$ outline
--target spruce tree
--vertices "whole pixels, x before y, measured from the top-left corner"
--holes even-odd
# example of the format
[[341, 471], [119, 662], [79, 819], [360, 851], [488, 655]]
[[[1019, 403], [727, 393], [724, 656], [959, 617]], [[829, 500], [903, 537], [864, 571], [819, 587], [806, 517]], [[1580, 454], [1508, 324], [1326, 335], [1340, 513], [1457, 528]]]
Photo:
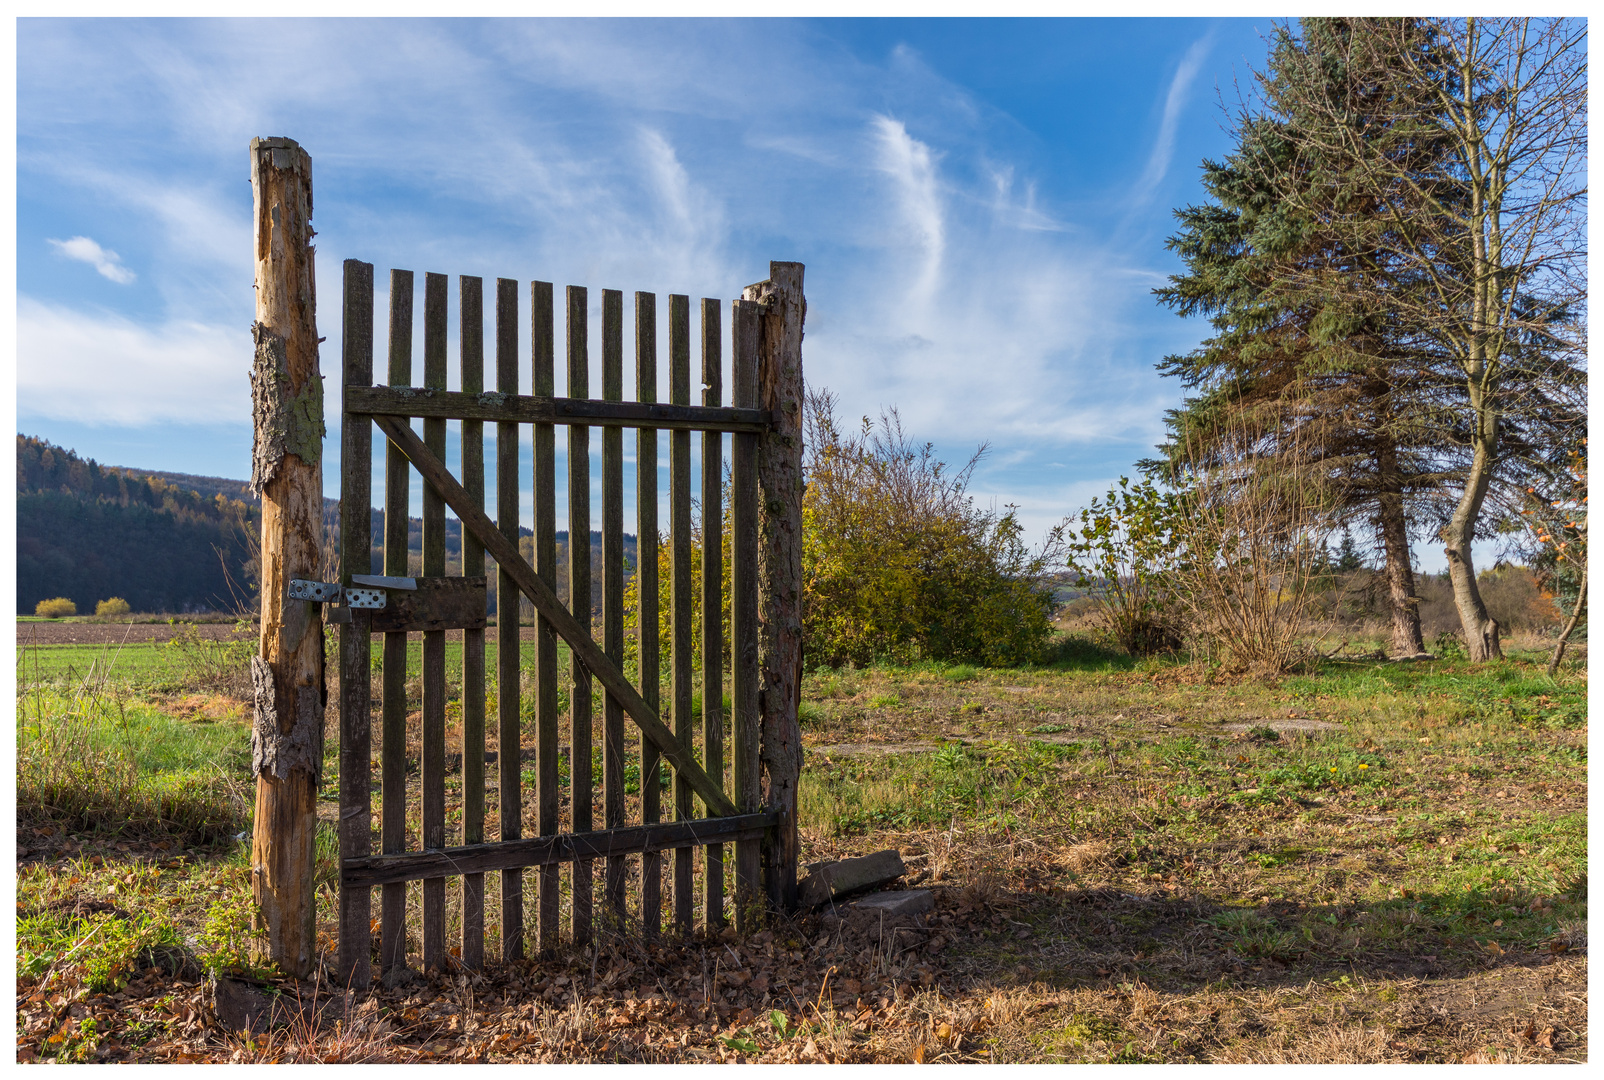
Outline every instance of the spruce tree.
[[[1354, 49], [1352, 38], [1372, 33], [1378, 20], [1311, 19], [1275, 32], [1267, 69], [1259, 79], [1261, 107], [1241, 111], [1235, 123], [1236, 149], [1225, 161], [1204, 161], [1202, 181], [1211, 201], [1175, 212], [1182, 228], [1168, 241], [1187, 266], [1155, 294], [1182, 316], [1208, 316], [1215, 333], [1192, 353], [1167, 357], [1157, 366], [1196, 393], [1167, 415], [1166, 465], [1207, 452], [1223, 432], [1246, 423], [1286, 446], [1312, 447], [1344, 511], [1368, 516], [1384, 558], [1395, 654], [1412, 655], [1424, 652], [1411, 560], [1410, 533], [1452, 470], [1443, 429], [1453, 418], [1443, 404], [1443, 381], [1408, 331], [1392, 318], [1387, 294], [1417, 286], [1387, 258], [1386, 217], [1366, 213], [1365, 200], [1411, 197], [1404, 189], [1382, 193], [1342, 172], [1343, 157], [1316, 154], [1320, 116], [1291, 106], [1315, 97], [1366, 117], [1363, 129], [1377, 151], [1428, 171], [1448, 149], [1424, 135], [1416, 102], [1402, 109], [1389, 79], [1352, 62], [1356, 55], [1375, 61], [1375, 49]], [[1429, 51], [1431, 31], [1414, 20], [1384, 20], [1419, 30], [1390, 37]], [[1353, 221], [1369, 222], [1370, 234], [1354, 230]]]

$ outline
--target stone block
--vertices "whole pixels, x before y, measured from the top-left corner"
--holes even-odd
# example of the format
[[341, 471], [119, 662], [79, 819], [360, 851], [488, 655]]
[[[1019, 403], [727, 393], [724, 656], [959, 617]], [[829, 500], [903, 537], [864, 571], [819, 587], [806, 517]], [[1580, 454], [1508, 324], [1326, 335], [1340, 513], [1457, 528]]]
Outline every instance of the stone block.
[[816, 907], [837, 898], [892, 882], [902, 877], [907, 871], [898, 852], [892, 848], [857, 858], [842, 860], [821, 865], [799, 883], [798, 891], [799, 901], [803, 907]]
[[906, 890], [875, 893], [852, 902], [850, 907], [858, 911], [882, 913], [888, 916], [908, 916], [928, 913], [934, 909], [933, 894], [927, 889]]

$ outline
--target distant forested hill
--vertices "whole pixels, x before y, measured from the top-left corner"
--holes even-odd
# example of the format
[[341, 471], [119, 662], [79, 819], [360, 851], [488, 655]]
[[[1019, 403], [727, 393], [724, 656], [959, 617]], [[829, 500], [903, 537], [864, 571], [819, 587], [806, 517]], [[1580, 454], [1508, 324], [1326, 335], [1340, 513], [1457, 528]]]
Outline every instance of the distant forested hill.
[[259, 510], [218, 490], [209, 495], [138, 470], [102, 466], [37, 437], [17, 436], [17, 576], [19, 613], [31, 613], [39, 600], [62, 595], [74, 601], [81, 612], [92, 612], [97, 601], [119, 595], [138, 611], [194, 612], [232, 610], [247, 596], [253, 536], [260, 530]]
[[[173, 612], [234, 611], [254, 606], [261, 508], [245, 481], [102, 465], [37, 437], [17, 436], [18, 613], [31, 614], [40, 599], [66, 595], [84, 613], [92, 612], [97, 601], [120, 595], [137, 611]], [[448, 517], [445, 540], [448, 573], [461, 573], [461, 523]], [[325, 551], [330, 563], [338, 549], [338, 503], [324, 499]], [[375, 508], [371, 521], [371, 571], [382, 572], [383, 511]], [[416, 574], [421, 566], [421, 518], [408, 519], [409, 570]], [[591, 532], [594, 611], [600, 614], [601, 534]], [[567, 600], [567, 531], [557, 532], [558, 596]], [[625, 534], [626, 576], [632, 576], [636, 537]], [[532, 530], [520, 527], [520, 549], [532, 558]], [[490, 611], [494, 613], [494, 561], [490, 561]], [[330, 564], [325, 576], [332, 581], [337, 574]]]

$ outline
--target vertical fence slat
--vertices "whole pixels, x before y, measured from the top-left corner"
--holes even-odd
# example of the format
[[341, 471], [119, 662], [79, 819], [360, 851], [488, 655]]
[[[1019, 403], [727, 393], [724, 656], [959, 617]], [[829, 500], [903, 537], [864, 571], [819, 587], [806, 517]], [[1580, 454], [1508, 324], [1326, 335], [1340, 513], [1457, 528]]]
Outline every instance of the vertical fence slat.
[[[498, 566], [497, 584], [498, 758], [500, 840], [521, 839], [521, 775], [519, 590], [510, 572]], [[497, 525], [503, 536], [516, 545], [518, 538], [519, 506], [518, 470], [519, 458], [519, 424], [497, 422]], [[496, 305], [496, 361], [498, 393], [518, 393], [517, 281], [498, 278]], [[502, 917], [501, 938], [502, 960], [509, 963], [522, 958], [524, 936], [522, 870], [501, 870]]]
[[[558, 658], [556, 634], [548, 621], [537, 614], [535, 622], [537, 828], [540, 836], [555, 835], [559, 830], [561, 796], [559, 784]], [[555, 592], [557, 585], [555, 534], [555, 425], [538, 423], [534, 427], [534, 564], [538, 577]], [[531, 284], [532, 395], [553, 397], [555, 389], [555, 342], [554, 291], [552, 283], [536, 281]], [[548, 864], [537, 871], [538, 892], [537, 937], [539, 949], [545, 954], [556, 947], [560, 928], [560, 867]]]
[[[723, 697], [722, 510], [722, 432], [703, 432], [702, 447], [702, 680], [703, 767], [721, 789], [724, 783]], [[702, 405], [716, 407], [722, 404], [722, 362], [720, 304], [717, 300], [703, 298], [701, 306], [702, 352]], [[710, 844], [705, 847], [705, 925], [712, 932], [723, 925], [724, 875], [723, 844]]]
[[[445, 630], [424, 632], [422, 650], [421, 813], [421, 848], [445, 848]], [[424, 387], [446, 389], [447, 276], [426, 272], [424, 294]], [[441, 970], [445, 962], [445, 878], [433, 878], [422, 881], [422, 965], [427, 970]], [[426, 482], [422, 490], [421, 573], [436, 578], [445, 574], [444, 501]], [[446, 420], [424, 419], [424, 444], [443, 461], [445, 455]]]
[[[462, 844], [477, 844], [484, 840], [485, 783], [485, 631], [481, 628], [463, 630], [462, 690]], [[470, 393], [482, 393], [484, 370], [483, 341], [483, 286], [480, 277], [459, 277], [459, 350], [461, 390]], [[483, 969], [484, 874], [471, 872], [462, 877], [462, 962], [470, 971]], [[485, 493], [483, 421], [464, 421], [460, 429], [461, 468], [464, 488], [477, 505], [483, 507]], [[460, 532], [461, 572], [464, 577], [478, 577], [485, 572], [484, 548], [464, 528]]]
[[[759, 811], [759, 656], [757, 570], [758, 519], [757, 514], [757, 435], [737, 434], [732, 437], [731, 485], [732, 713], [734, 802], [743, 813]], [[747, 299], [732, 302], [732, 404], [739, 409], [757, 407], [759, 305]], [[736, 928], [743, 933], [751, 929], [762, 898], [760, 875], [761, 840], [738, 840], [736, 847]]]
[[[602, 592], [603, 649], [607, 656], [622, 668], [624, 660], [623, 593], [624, 586], [623, 515], [623, 428], [614, 426], [602, 430]], [[603, 790], [604, 826], [610, 829], [625, 825], [624, 711], [620, 702], [609, 693], [604, 698], [603, 729]], [[622, 401], [623, 297], [620, 290], [603, 291], [602, 394], [604, 400]], [[624, 923], [626, 860], [622, 855], [608, 858], [605, 876], [605, 905], [613, 926], [621, 928]]]
[[[637, 429], [637, 560], [639, 689], [647, 705], [657, 712], [660, 707], [659, 539], [658, 524], [658, 434], [655, 429]], [[657, 402], [657, 342], [655, 293], [635, 292], [636, 363], [636, 399], [642, 403]], [[656, 936], [661, 926], [661, 854], [650, 850], [642, 855], [640, 914], [642, 929], [649, 939]], [[644, 737], [641, 742], [640, 791], [643, 823], [656, 823], [660, 818], [659, 750]]]
[[[693, 658], [693, 575], [691, 525], [690, 431], [671, 431], [670, 502], [672, 666], [671, 684], [673, 731], [688, 750], [692, 741]], [[670, 404], [689, 405], [690, 341], [689, 296], [670, 294]], [[693, 851], [689, 848], [677, 848], [674, 855], [674, 917], [681, 934], [691, 931], [693, 916]], [[674, 776], [675, 821], [693, 817], [691, 787], [682, 777]]]
[[[367, 857], [371, 852], [370, 686], [371, 653], [369, 624], [365, 615], [340, 625], [340, 806], [339, 843], [341, 860]], [[353, 417], [341, 410], [341, 582], [349, 583], [350, 575], [370, 573], [371, 537], [372, 425], [366, 416]], [[342, 341], [343, 385], [366, 387], [373, 382], [373, 265], [347, 259], [344, 264]], [[341, 985], [362, 989], [371, 981], [371, 891], [368, 887], [340, 888], [339, 943], [339, 977]]]
[[[406, 682], [407, 636], [405, 632], [385, 633], [382, 676], [381, 849], [386, 854], [406, 850]], [[409, 466], [406, 457], [392, 444], [387, 444], [384, 555], [385, 574], [404, 576], [408, 574]], [[410, 386], [414, 279], [412, 271], [391, 270], [387, 381], [396, 386]], [[383, 885], [381, 897], [381, 970], [387, 972], [406, 963], [406, 884]]]
[[[569, 529], [568, 556], [570, 611], [587, 631], [592, 627], [591, 581], [589, 427], [578, 424], [568, 425], [568, 487]], [[570, 818], [573, 832], [584, 832], [592, 829], [592, 676], [571, 650], [570, 721]], [[588, 349], [588, 290], [580, 285], [567, 287], [567, 393], [570, 398], [589, 398]], [[591, 937], [592, 862], [578, 859], [573, 864], [571, 895], [572, 935], [575, 944], [587, 944]]]

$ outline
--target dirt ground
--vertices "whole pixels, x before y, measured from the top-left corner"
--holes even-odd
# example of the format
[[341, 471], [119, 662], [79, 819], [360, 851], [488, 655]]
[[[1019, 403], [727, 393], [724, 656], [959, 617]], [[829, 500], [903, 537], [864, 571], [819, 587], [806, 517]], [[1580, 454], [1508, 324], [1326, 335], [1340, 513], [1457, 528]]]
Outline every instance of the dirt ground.
[[[199, 622], [155, 623], [101, 623], [58, 621], [19, 621], [17, 625], [17, 645], [22, 648], [31, 644], [48, 645], [79, 644], [164, 643], [178, 635], [192, 631], [206, 640], [232, 641], [255, 637], [258, 633], [254, 626], [247, 632], [240, 632], [234, 623]], [[534, 641], [536, 636], [536, 626], [521, 626], [520, 641]], [[422, 633], [408, 634], [410, 641], [422, 641]], [[487, 634], [493, 638], [496, 631], [493, 624]]]
[[206, 640], [233, 641], [257, 636], [254, 627], [246, 632], [238, 631], [234, 623], [100, 623], [53, 621], [18, 621], [16, 644], [21, 649], [33, 645], [112, 644], [166, 643], [181, 634], [193, 633]]

